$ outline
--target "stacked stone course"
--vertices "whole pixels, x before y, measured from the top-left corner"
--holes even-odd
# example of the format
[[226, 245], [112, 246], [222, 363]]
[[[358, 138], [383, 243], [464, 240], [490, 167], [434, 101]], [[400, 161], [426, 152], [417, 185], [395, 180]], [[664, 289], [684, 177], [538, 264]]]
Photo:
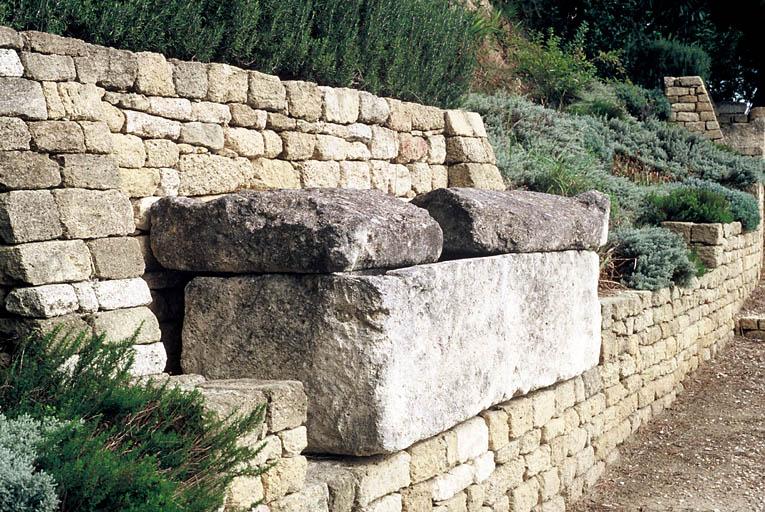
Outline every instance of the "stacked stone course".
[[754, 107], [747, 112], [747, 105], [743, 103], [725, 103], [716, 105], [718, 118], [727, 144], [744, 155], [765, 157], [765, 107]]
[[698, 133], [713, 141], [723, 141], [723, 135], [712, 102], [701, 77], [695, 76], [687, 77], [664, 77], [665, 93], [671, 105], [670, 122], [674, 122], [693, 132]]
[[[177, 61], [154, 53], [117, 50], [40, 32], [18, 32], [0, 26], [0, 244], [0, 285], [2, 289], [2, 330], [9, 336], [49, 327], [63, 321], [73, 329], [107, 330], [115, 337], [144, 324], [140, 340], [152, 348], [152, 371], [162, 370], [160, 332], [170, 355], [170, 369], [177, 372], [184, 275], [164, 271], [150, 253], [148, 241], [150, 206], [162, 196], [211, 196], [247, 189], [329, 187], [374, 188], [405, 199], [446, 185], [504, 188], [480, 115], [388, 99], [352, 89], [322, 87], [310, 82], [282, 81], [277, 77], [222, 64]], [[122, 290], [117, 301], [98, 302], [106, 281], [140, 279], [111, 285]], [[5, 295], [12, 293], [12, 309], [5, 308]]]

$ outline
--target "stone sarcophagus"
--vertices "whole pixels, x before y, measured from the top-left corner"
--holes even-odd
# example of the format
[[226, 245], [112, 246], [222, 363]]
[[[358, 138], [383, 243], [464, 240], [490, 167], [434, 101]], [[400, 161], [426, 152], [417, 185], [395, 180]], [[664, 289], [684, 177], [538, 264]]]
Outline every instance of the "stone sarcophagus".
[[[375, 228], [363, 219], [334, 223], [322, 216], [323, 206], [301, 216], [334, 236], [304, 238], [311, 243], [346, 244], [350, 240], [373, 244], [361, 269], [336, 273], [297, 267], [279, 273], [195, 277], [187, 287], [182, 359], [183, 371], [218, 379], [253, 377], [261, 379], [289, 379], [303, 381], [309, 398], [308, 426], [309, 448], [312, 452], [358, 455], [392, 453], [437, 434], [510, 397], [576, 376], [597, 364], [600, 347], [600, 307], [597, 294], [598, 258], [591, 248], [598, 245], [609, 212], [591, 196], [554, 205], [547, 215], [559, 214], [567, 226], [583, 231], [566, 244], [551, 245], [536, 223], [522, 222], [522, 217], [541, 212], [525, 212], [527, 204], [510, 195], [511, 202], [523, 205], [518, 222], [496, 223], [498, 232], [487, 235], [488, 225], [477, 213], [488, 197], [458, 190], [448, 200], [456, 218], [472, 219], [473, 228], [439, 223], [453, 253], [460, 253], [458, 232], [471, 248], [482, 247], [499, 255], [435, 262], [437, 254], [415, 250], [417, 243], [405, 244], [413, 254], [428, 254], [405, 268], [393, 268], [383, 246], [375, 247]], [[416, 206], [407, 203], [398, 217], [402, 240], [417, 240], [407, 230], [406, 216], [419, 220], [411, 226], [423, 233], [431, 232]], [[183, 233], [172, 225], [184, 216], [160, 205], [157, 225]], [[231, 211], [253, 211], [211, 205], [201, 207], [237, 222]], [[270, 211], [269, 222], [280, 225], [285, 218], [295, 219], [294, 211], [285, 217]], [[502, 254], [509, 241], [531, 252]], [[363, 193], [344, 194], [343, 201], [367, 201]], [[200, 238], [225, 240], [228, 232], [223, 228], [214, 238], [206, 234]], [[250, 218], [248, 226], [264, 230], [262, 221]], [[492, 208], [502, 208], [503, 195], [490, 202]], [[236, 244], [249, 237], [236, 227]], [[216, 271], [210, 258], [200, 270]], [[250, 258], [250, 272], [258, 272], [256, 258]], [[344, 233], [361, 228], [364, 237]], [[431, 246], [441, 233], [426, 238]], [[375, 253], [382, 263], [375, 268]], [[429, 201], [419, 201], [426, 210]], [[402, 202], [390, 207], [400, 210]]]

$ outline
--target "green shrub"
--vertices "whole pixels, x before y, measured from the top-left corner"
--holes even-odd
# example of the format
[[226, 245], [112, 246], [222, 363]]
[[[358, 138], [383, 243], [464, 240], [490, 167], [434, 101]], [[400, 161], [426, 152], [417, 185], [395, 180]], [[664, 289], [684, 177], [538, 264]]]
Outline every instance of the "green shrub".
[[616, 230], [612, 233], [610, 242], [614, 249], [614, 259], [623, 283], [631, 288], [650, 290], [657, 290], [674, 284], [687, 285], [696, 274], [697, 266], [689, 260], [689, 252], [683, 239], [678, 235], [666, 229], [657, 227], [647, 227], [638, 229], [630, 228]]
[[731, 212], [735, 221], [741, 222], [742, 226], [745, 231], [751, 231], [756, 229], [760, 225], [761, 219], [758, 202], [753, 195], [742, 191], [728, 188], [713, 182], [697, 179], [690, 179], [685, 182], [688, 185], [720, 194], [725, 196], [729, 203]]
[[622, 119], [626, 117], [628, 113], [624, 103], [616, 94], [614, 90], [606, 85], [599, 82], [593, 82], [566, 110], [571, 113], [579, 115], [589, 115], [597, 117], [612, 118], [618, 118]]
[[59, 503], [56, 493], [56, 483], [50, 475], [35, 468], [35, 461], [38, 456], [38, 448], [43, 439], [44, 431], [51, 427], [25, 416], [10, 420], [0, 412], [0, 510], [20, 512], [51, 512], [56, 511]]
[[667, 120], [671, 112], [671, 106], [662, 89], [646, 89], [640, 86], [627, 82], [617, 82], [612, 85], [616, 97], [623, 102], [627, 111], [635, 118], [642, 121], [653, 118], [661, 120]]
[[563, 45], [560, 39], [551, 32], [545, 37], [537, 36], [530, 39], [516, 38], [513, 52], [516, 63], [515, 73], [521, 78], [528, 96], [544, 105], [559, 107], [568, 103], [579, 95], [595, 80], [596, 70], [594, 66], [585, 56], [578, 39]]
[[187, 512], [216, 510], [222, 503], [226, 487], [235, 476], [260, 474], [263, 469], [249, 465], [260, 449], [237, 445], [237, 440], [260, 426], [263, 418], [263, 407], [237, 418], [218, 419], [204, 409], [201, 395], [151, 382], [135, 383], [129, 373], [133, 358], [130, 340], [122, 343], [107, 343], [103, 337], [63, 337], [54, 332], [44, 337], [36, 336], [22, 342], [12, 356], [11, 364], [0, 372], [0, 409], [13, 416], [24, 414], [36, 419], [52, 417], [65, 424], [44, 440], [36, 466], [57, 480], [61, 511], [170, 511]]
[[730, 203], [724, 194], [706, 189], [686, 186], [671, 189], [666, 193], [655, 192], [646, 196], [646, 211], [643, 217], [643, 221], [650, 224], [658, 224], [664, 221], [673, 221], [703, 223], [733, 223], [734, 217], [731, 211]]
[[627, 50], [630, 75], [639, 84], [651, 89], [663, 86], [663, 77], [668, 76], [700, 76], [705, 79], [709, 77], [711, 66], [711, 59], [705, 51], [698, 46], [663, 38], [636, 38]]
[[225, 62], [279, 75], [284, 78], [313, 80], [325, 85], [359, 87], [374, 93], [445, 106], [453, 104], [469, 89], [480, 32], [475, 15], [457, 3], [446, 0], [363, 0], [352, 2], [345, 0], [234, 0], [227, 2], [208, 0], [118, 0], [107, 2], [84, 0], [6, 0], [6, 11], [0, 10], [0, 22], [21, 29], [34, 29], [82, 38], [94, 43], [136, 50], [156, 51], [180, 59]]

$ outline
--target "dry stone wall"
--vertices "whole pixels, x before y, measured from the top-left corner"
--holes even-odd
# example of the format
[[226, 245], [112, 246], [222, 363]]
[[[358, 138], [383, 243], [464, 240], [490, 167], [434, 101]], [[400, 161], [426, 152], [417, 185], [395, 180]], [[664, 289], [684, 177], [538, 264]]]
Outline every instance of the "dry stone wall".
[[746, 155], [765, 157], [765, 107], [757, 107], [750, 109], [747, 114], [747, 104], [735, 104], [718, 105], [717, 112], [722, 131], [727, 145]]
[[480, 115], [474, 113], [451, 111], [376, 96], [355, 90], [323, 87], [309, 82], [291, 81], [222, 64], [176, 61], [151, 53], [133, 53], [39, 32], [20, 33], [0, 26], [0, 325], [3, 337], [12, 338], [35, 329], [45, 329], [62, 322], [74, 329], [104, 330], [116, 338], [144, 325], [139, 340], [139, 362], [143, 372], [162, 371], [165, 355], [159, 336], [171, 357], [168, 368], [178, 372], [180, 320], [183, 308], [182, 289], [187, 279], [182, 274], [165, 271], [151, 253], [148, 241], [151, 205], [162, 196], [207, 197], [245, 189], [329, 187], [378, 189], [405, 199], [446, 185], [504, 189]]
[[706, 89], [702, 78], [697, 76], [687, 77], [664, 77], [665, 93], [671, 105], [670, 122], [674, 122], [693, 132], [698, 133], [713, 141], [723, 141], [723, 136], [712, 101]]

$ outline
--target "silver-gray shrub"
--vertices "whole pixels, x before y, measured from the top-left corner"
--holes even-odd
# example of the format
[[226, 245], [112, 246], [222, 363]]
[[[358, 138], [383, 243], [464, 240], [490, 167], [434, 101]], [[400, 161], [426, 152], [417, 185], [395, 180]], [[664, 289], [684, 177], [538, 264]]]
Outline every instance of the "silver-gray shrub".
[[59, 502], [56, 492], [56, 483], [50, 475], [36, 470], [34, 465], [37, 447], [43, 439], [45, 430], [51, 427], [25, 416], [14, 419], [8, 419], [0, 413], [0, 510], [20, 512], [52, 512], [56, 510]]

